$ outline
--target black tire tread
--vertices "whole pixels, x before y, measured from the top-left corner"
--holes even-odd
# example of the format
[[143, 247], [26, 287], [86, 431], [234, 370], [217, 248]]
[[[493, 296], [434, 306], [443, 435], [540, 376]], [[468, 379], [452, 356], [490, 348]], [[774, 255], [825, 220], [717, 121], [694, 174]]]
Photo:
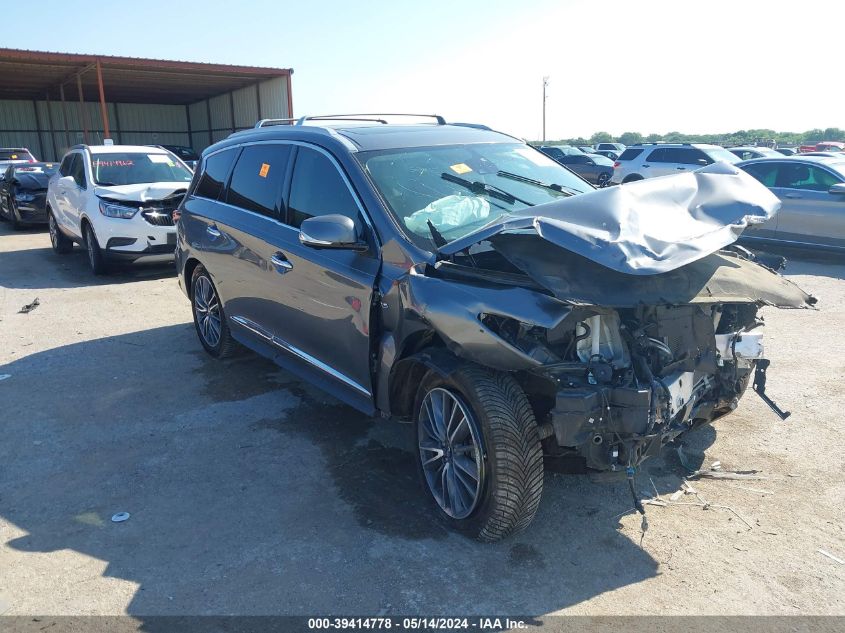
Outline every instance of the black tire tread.
[[487, 447], [488, 457], [497, 460], [497, 480], [492, 481], [493, 511], [479, 531], [477, 538], [482, 541], [493, 542], [525, 529], [532, 521], [538, 509], [543, 489], [544, 477], [542, 449], [533, 410], [523, 390], [510, 375], [474, 366], [469, 366], [461, 371], [475, 384], [476, 395], [483, 404], [492, 436]]

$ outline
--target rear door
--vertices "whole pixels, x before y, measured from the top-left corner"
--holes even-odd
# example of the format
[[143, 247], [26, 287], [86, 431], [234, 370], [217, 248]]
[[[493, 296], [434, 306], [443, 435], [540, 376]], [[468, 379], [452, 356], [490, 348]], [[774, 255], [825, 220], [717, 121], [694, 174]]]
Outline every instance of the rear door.
[[779, 215], [777, 228], [779, 239], [790, 241], [841, 247], [845, 247], [845, 195], [829, 193], [831, 185], [842, 183], [842, 178], [821, 166], [797, 162], [791, 163], [784, 161], [779, 166], [776, 186], [773, 190], [783, 202]]
[[642, 165], [643, 170], [641, 174], [645, 177], [650, 177], [663, 176], [676, 173], [674, 167], [676, 166], [671, 162], [673, 158], [670, 153], [671, 148], [659, 147], [650, 151]]

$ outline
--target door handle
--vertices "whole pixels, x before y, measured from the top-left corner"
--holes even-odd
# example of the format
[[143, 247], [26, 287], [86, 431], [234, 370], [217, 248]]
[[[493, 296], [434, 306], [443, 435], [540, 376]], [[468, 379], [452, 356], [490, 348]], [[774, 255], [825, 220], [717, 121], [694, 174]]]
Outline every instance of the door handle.
[[643, 164], [643, 167], [646, 168], [650, 167], [650, 165], [648, 164]]
[[206, 233], [210, 236], [216, 238], [221, 236], [221, 232], [219, 231], [215, 225], [209, 225], [206, 229]]
[[800, 199], [802, 196], [800, 194], [787, 193], [784, 197], [786, 198], [793, 199]]
[[676, 167], [676, 170], [686, 170], [686, 168], [684, 167]]
[[275, 252], [271, 258], [271, 262], [274, 266], [279, 274], [284, 274], [291, 270], [293, 267], [292, 263], [286, 258], [284, 254], [280, 252]]

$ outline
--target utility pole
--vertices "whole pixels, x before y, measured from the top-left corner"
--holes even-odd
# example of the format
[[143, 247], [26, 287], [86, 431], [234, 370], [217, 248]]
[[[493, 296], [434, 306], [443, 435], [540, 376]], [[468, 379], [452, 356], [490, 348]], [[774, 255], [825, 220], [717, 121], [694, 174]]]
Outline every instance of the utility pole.
[[549, 81], [549, 77], [544, 75], [543, 80], [543, 96], [542, 119], [542, 140], [545, 144], [546, 138], [546, 99], [547, 101], [546, 91]]

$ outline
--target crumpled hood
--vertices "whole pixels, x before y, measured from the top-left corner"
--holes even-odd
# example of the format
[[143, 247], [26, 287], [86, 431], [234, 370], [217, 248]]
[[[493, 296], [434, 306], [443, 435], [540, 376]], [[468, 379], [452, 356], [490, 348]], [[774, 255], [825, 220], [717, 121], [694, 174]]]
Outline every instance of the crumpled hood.
[[183, 193], [187, 190], [189, 183], [181, 182], [163, 182], [159, 183], [148, 183], [129, 185], [107, 186], [109, 187], [99, 186], [95, 187], [95, 194], [99, 197], [118, 201], [137, 202], [141, 203], [169, 198], [175, 193]]
[[527, 209], [517, 216], [508, 215], [440, 248], [440, 254], [451, 255], [492, 236], [512, 232], [535, 233], [545, 240], [613, 270], [633, 275], [652, 275], [671, 271], [701, 259], [736, 241], [746, 227], [771, 219], [780, 207], [780, 201], [766, 187], [740, 169], [726, 163], [715, 163], [694, 172], [633, 182], [625, 185], [605, 188]]

